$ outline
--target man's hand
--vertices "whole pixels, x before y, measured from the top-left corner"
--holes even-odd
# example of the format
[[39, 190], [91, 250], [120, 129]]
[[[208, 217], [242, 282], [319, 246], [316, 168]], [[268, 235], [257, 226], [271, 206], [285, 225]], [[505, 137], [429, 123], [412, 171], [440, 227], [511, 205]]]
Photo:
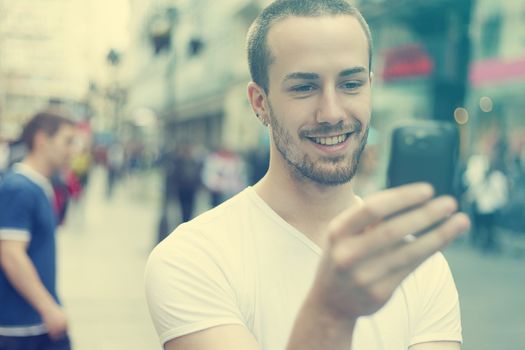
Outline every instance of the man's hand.
[[[386, 303], [400, 283], [426, 259], [441, 249], [469, 227], [468, 216], [457, 212], [457, 203], [452, 197], [443, 197], [432, 199], [433, 192], [431, 186], [424, 184], [414, 184], [384, 191], [367, 198], [362, 206], [352, 208], [344, 212], [333, 220], [327, 231], [327, 243], [314, 285], [307, 300], [307, 304], [324, 314], [346, 323], [355, 321], [358, 317], [374, 313]], [[420, 237], [409, 239], [408, 235], [415, 234], [429, 228], [432, 228]]]
[[61, 338], [67, 333], [68, 323], [66, 315], [62, 309], [59, 305], [54, 305], [41, 314], [42, 318], [45, 325], [48, 331], [49, 337], [54, 340], [57, 340]]

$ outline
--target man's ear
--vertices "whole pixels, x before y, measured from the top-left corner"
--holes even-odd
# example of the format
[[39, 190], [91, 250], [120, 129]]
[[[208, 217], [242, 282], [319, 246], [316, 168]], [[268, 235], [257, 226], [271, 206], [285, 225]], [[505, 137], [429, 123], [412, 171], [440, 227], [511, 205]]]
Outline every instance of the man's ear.
[[269, 123], [269, 110], [267, 96], [263, 88], [254, 82], [250, 82], [247, 87], [247, 92], [249, 101], [258, 119], [267, 127]]

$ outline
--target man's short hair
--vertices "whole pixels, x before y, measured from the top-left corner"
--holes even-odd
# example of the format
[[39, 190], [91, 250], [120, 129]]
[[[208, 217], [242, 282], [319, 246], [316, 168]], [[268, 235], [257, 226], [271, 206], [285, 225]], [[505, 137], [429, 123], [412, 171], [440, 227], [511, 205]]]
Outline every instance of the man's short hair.
[[372, 58], [372, 39], [369, 27], [367, 23], [357, 8], [352, 5], [345, 0], [276, 0], [263, 10], [252, 24], [248, 32], [247, 39], [247, 50], [249, 67], [252, 80], [263, 89], [267, 94], [269, 84], [268, 69], [274, 58], [267, 45], [267, 35], [272, 25], [278, 21], [292, 16], [299, 17], [314, 17], [336, 15], [348, 15], [357, 19], [361, 26], [365, 34], [368, 43], [369, 51], [369, 70], [371, 70]]
[[22, 132], [21, 139], [24, 143], [29, 151], [33, 150], [35, 136], [39, 131], [43, 131], [50, 137], [54, 136], [63, 125], [67, 125], [74, 126], [75, 124], [72, 119], [71, 119], [61, 112], [53, 111], [42, 111], [33, 116], [29, 122], [24, 127]]

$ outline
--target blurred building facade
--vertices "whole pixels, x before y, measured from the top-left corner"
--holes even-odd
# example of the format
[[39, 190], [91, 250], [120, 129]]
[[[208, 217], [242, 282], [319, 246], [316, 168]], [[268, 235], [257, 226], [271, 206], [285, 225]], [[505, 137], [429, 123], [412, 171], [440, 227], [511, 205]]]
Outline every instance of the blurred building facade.
[[239, 0], [220, 2], [206, 0], [184, 1], [159, 1], [151, 1], [145, 8], [140, 9], [144, 4], [137, 1], [132, 9], [134, 15], [133, 52], [126, 53], [131, 56], [137, 51], [142, 58], [128, 67], [128, 98], [127, 113], [131, 115], [136, 108], [147, 108], [155, 111], [163, 126], [165, 143], [176, 143], [180, 141], [190, 141], [211, 148], [225, 147], [241, 151], [250, 150], [265, 142], [264, 130], [250, 110], [245, 91], [248, 75], [244, 49], [244, 37], [249, 25], [266, 1], [258, 2]]
[[176, 17], [172, 11], [175, 1], [152, 1], [130, 0], [129, 43], [127, 50], [122, 53], [123, 60], [119, 70], [118, 80], [126, 94], [125, 103], [122, 107], [121, 116], [121, 136], [124, 142], [130, 139], [142, 139], [153, 147], [159, 147], [158, 143], [163, 143], [163, 135], [160, 131], [167, 109], [171, 81], [167, 78], [170, 67], [170, 62], [174, 62], [174, 52], [171, 48], [171, 35]]
[[255, 2], [240, 0], [234, 0], [222, 3], [206, 0], [201, 0], [194, 6], [195, 2], [190, 2], [191, 6], [181, 9], [181, 15], [176, 38], [177, 63], [173, 78], [175, 82], [174, 87], [173, 125], [175, 130], [180, 129], [184, 136], [189, 131], [209, 147], [217, 148], [221, 146], [238, 151], [246, 151], [258, 147], [265, 131], [254, 116], [246, 97], [246, 85], [249, 79], [244, 43], [246, 32], [262, 4]]
[[58, 0], [42, 2], [27, 0], [0, 0], [0, 134], [10, 139], [18, 136], [21, 124], [37, 110], [50, 103], [63, 103], [73, 109], [76, 115], [85, 115], [89, 112], [83, 102], [88, 84], [88, 65], [86, 52], [89, 33], [85, 16], [87, 3], [81, 0]]

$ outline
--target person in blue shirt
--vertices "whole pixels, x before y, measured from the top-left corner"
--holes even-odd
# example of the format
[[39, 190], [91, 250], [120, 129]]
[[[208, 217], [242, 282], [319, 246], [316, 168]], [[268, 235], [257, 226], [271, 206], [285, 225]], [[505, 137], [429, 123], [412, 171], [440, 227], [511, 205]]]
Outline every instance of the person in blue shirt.
[[57, 221], [53, 206], [53, 191], [50, 179], [56, 171], [65, 166], [71, 157], [75, 129], [73, 121], [56, 111], [45, 111], [36, 114], [25, 126], [21, 137], [27, 148], [27, 154], [21, 163], [16, 163], [0, 184], [0, 350], [57, 350], [70, 349], [70, 342], [67, 334], [68, 322], [56, 292], [56, 258], [55, 235]]

